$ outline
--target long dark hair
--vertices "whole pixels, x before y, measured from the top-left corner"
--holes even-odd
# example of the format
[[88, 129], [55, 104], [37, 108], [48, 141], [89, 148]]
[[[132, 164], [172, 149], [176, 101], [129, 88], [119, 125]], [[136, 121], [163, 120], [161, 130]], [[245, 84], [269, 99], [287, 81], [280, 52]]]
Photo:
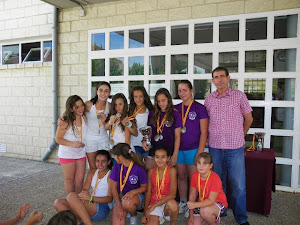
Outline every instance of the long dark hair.
[[[106, 156], [108, 162], [109, 161], [112, 159], [110, 153], [106, 150], [98, 150], [96, 153], [95, 159], [98, 155], [101, 155]], [[111, 162], [108, 166], [108, 170], [109, 168], [111, 171], [112, 167], [112, 160]]]
[[145, 166], [141, 157], [141, 156], [132, 151], [128, 151], [132, 149], [131, 148], [127, 143], [118, 143], [118, 144], [114, 146], [111, 152], [115, 155], [120, 156], [120, 155], [129, 160], [131, 160], [136, 164], [137, 164], [142, 167], [145, 168]]
[[[117, 99], [122, 99], [124, 103], [124, 105], [123, 112], [122, 112], [120, 120], [121, 122], [127, 115], [128, 109], [128, 105], [127, 100], [124, 94], [120, 93], [118, 93], [114, 95], [111, 103], [111, 109], [109, 114], [106, 120], [106, 122], [108, 122], [110, 118], [110, 116], [115, 115], [116, 115], [115, 104]], [[121, 128], [123, 132], [125, 130], [125, 126], [120, 122], [119, 125]]]
[[[64, 113], [63, 116], [64, 121], [66, 121], [70, 126], [71, 124], [74, 135], [75, 133], [75, 126], [73, 122], [76, 118], [75, 113], [73, 111], [73, 107], [75, 106], [76, 102], [80, 100], [84, 106], [86, 106], [85, 105], [81, 97], [77, 95], [73, 95], [69, 97], [68, 98], [66, 102], [66, 108]], [[83, 115], [85, 121], [83, 122], [86, 122], [86, 117], [85, 112], [84, 110]]]
[[97, 92], [100, 86], [104, 85], [108, 86], [110, 91], [111, 91], [111, 87], [109, 83], [105, 81], [100, 81], [102, 82], [99, 82], [96, 88], [96, 92], [94, 97], [90, 100], [94, 106], [94, 103], [95, 105], [98, 99], [98, 97]]
[[130, 93], [129, 100], [130, 100], [129, 109], [129, 113], [127, 113], [131, 116], [133, 113], [136, 107], [136, 105], [134, 101], [134, 91], [142, 91], [144, 98], [144, 104], [148, 109], [149, 111], [153, 109], [153, 106], [149, 96], [144, 87], [145, 86], [137, 86], [133, 87]]
[[149, 122], [154, 126], [158, 125], [156, 124], [159, 116], [161, 112], [161, 110], [158, 104], [157, 97], [162, 94], [166, 96], [168, 100], [168, 105], [166, 109], [166, 119], [171, 125], [174, 121], [173, 114], [174, 113], [174, 109], [173, 105], [172, 98], [169, 92], [166, 88], [161, 88], [156, 92], [154, 102], [154, 114]]

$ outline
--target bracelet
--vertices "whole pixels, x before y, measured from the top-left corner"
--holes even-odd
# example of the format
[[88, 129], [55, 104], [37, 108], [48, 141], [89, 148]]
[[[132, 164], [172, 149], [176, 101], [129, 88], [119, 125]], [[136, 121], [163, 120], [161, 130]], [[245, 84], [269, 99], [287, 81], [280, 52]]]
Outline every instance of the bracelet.
[[89, 202], [89, 206], [91, 203], [94, 203], [94, 196], [91, 195]]

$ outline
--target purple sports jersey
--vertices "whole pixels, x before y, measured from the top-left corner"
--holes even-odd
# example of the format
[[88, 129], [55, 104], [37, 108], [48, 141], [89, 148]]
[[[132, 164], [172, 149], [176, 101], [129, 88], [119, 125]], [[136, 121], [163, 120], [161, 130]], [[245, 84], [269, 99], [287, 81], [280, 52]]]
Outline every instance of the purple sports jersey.
[[[122, 193], [124, 195], [128, 192], [135, 189], [139, 188], [141, 184], [147, 184], [147, 174], [144, 168], [136, 164], [133, 164], [133, 166], [129, 174], [129, 176]], [[113, 181], [117, 182], [118, 193], [119, 191], [120, 193], [120, 174], [121, 164], [117, 164], [117, 162], [113, 167], [110, 177]], [[128, 169], [128, 167], [123, 166], [122, 176], [122, 180], [124, 180], [125, 177]]]
[[[161, 146], [166, 147], [172, 156], [174, 149], [175, 133], [175, 129], [179, 127], [181, 127], [182, 124], [180, 115], [175, 109], [173, 115], [174, 121], [171, 125], [167, 120], [165, 124], [162, 129], [162, 133], [163, 139], [161, 140], [155, 141], [154, 139], [157, 134], [157, 128], [156, 123], [154, 127], [150, 122], [150, 118], [153, 116], [154, 112], [152, 109], [149, 113], [148, 118], [148, 125], [152, 127], [152, 130], [151, 143], [153, 147], [154, 148], [158, 146]], [[161, 112], [160, 117], [160, 122], [161, 122], [165, 114], [165, 112]], [[153, 153], [151, 149], [149, 155], [153, 156]]]
[[[191, 106], [189, 113], [188, 113], [185, 125], [186, 129], [186, 132], [181, 134], [180, 150], [191, 150], [195, 149], [199, 147], [200, 135], [201, 135], [200, 124], [200, 120], [208, 118], [208, 115], [206, 110], [204, 106], [198, 102], [194, 101]], [[178, 111], [179, 115], [181, 116], [182, 107], [182, 103], [175, 105], [175, 107]], [[184, 112], [183, 116], [185, 116], [188, 106], [184, 106]]]

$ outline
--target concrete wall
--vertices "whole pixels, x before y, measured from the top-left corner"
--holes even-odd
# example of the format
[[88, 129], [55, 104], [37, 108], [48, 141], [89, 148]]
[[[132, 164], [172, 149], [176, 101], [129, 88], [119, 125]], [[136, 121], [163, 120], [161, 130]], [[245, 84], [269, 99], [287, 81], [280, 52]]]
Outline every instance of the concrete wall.
[[[85, 17], [79, 17], [80, 7], [70, 9], [60, 10], [59, 17], [59, 115], [62, 115], [67, 97], [73, 94], [78, 94], [86, 101], [88, 92], [87, 71], [88, 30], [93, 29], [171, 21], [239, 14], [300, 8], [300, 0], [236, 0], [122, 0], [85, 7]], [[2, 108], [0, 112], [0, 143], [7, 144], [7, 152], [0, 155], [24, 158], [39, 159], [52, 140], [51, 119], [51, 67], [47, 65], [33, 64], [28, 68], [21, 65], [0, 68], [0, 104]], [[20, 0], [16, 1], [0, 1], [0, 37], [15, 38], [28, 37], [30, 28], [37, 27], [36, 35], [44, 35], [46, 25], [48, 33], [51, 33], [50, 8], [47, 4], [42, 4], [36, 0]], [[51, 155], [51, 161], [55, 161], [56, 153]], [[21, 15], [16, 10], [20, 10], [22, 16], [17, 17], [14, 15]], [[11, 19], [12, 23], [8, 17], [16, 17]], [[9, 27], [10, 22], [14, 28]], [[23, 30], [19, 34], [18, 30]], [[24, 21], [26, 18], [28, 23]], [[17, 2], [17, 4], [10, 3]]]
[[[7, 148], [7, 153], [0, 153], [0, 156], [4, 156], [31, 159], [39, 160], [42, 154], [51, 142], [52, 132], [52, 102], [51, 93], [52, 71], [51, 62], [45, 63], [38, 62], [14, 65], [0, 65], [0, 144], [5, 144]], [[9, 0], [5, 1], [0, 1], [0, 45], [27, 43], [44, 39], [51, 40], [52, 28], [52, 6], [36, 0]]]

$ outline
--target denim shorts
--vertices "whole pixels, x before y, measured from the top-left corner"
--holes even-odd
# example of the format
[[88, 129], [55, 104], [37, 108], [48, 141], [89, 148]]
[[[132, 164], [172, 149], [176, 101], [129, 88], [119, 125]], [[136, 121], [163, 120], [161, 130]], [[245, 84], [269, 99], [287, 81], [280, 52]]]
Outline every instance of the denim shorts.
[[136, 153], [142, 157], [145, 157], [149, 155], [149, 151], [146, 151], [142, 148], [144, 147], [138, 146], [134, 146]]
[[[138, 194], [138, 195], [140, 202], [136, 209], [137, 210], [141, 210], [143, 208], [144, 204], [145, 195], [143, 194]], [[116, 202], [114, 201], [113, 200], [112, 207], [112, 208], [116, 206]], [[120, 201], [122, 202], [121, 198]]]
[[110, 209], [108, 205], [109, 204], [106, 204], [96, 203], [96, 214], [92, 217], [91, 218], [92, 221], [101, 221], [105, 219], [108, 215], [110, 213]]
[[179, 150], [177, 158], [177, 164], [196, 165], [195, 164], [195, 157], [198, 151], [198, 148], [190, 150]]

